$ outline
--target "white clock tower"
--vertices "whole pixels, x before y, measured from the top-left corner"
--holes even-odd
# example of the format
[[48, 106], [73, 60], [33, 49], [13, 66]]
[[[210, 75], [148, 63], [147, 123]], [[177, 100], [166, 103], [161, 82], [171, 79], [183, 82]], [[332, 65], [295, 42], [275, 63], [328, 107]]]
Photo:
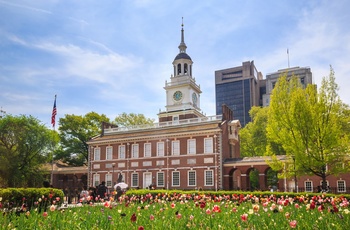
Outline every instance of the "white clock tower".
[[174, 69], [169, 82], [166, 81], [164, 89], [166, 90], [166, 111], [158, 113], [159, 120], [160, 122], [165, 121], [173, 121], [198, 117], [205, 117], [201, 112], [200, 105], [200, 95], [201, 93], [200, 86], [196, 84], [195, 78], [192, 77], [192, 66], [193, 62], [190, 56], [186, 52], [187, 47], [184, 41], [184, 31], [182, 23], [181, 36], [181, 42], [179, 46], [179, 54], [175, 58], [172, 64]]

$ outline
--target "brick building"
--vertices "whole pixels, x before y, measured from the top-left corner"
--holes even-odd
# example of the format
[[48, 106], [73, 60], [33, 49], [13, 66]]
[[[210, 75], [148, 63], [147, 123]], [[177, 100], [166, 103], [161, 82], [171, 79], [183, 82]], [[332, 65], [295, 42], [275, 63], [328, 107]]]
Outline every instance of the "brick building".
[[192, 60], [186, 52], [187, 47], [184, 41], [184, 31], [182, 26], [181, 35], [181, 41], [179, 47], [179, 53], [173, 61], [173, 73], [169, 82], [165, 82], [166, 100], [166, 109], [158, 114], [159, 122], [151, 125], [143, 125], [132, 127], [109, 127], [105, 125], [100, 136], [94, 138], [89, 141], [89, 162], [88, 185], [95, 186], [105, 180], [108, 187], [112, 187], [118, 180], [122, 180], [128, 184], [130, 188], [147, 188], [151, 185], [159, 188], [174, 189], [209, 189], [214, 190], [223, 189], [223, 172], [222, 163], [224, 158], [239, 157], [239, 149], [238, 134], [240, 126], [239, 121], [233, 119], [232, 112], [227, 106], [223, 105], [223, 111], [221, 115], [207, 116], [203, 115], [200, 108], [200, 97], [201, 91], [192, 74]]

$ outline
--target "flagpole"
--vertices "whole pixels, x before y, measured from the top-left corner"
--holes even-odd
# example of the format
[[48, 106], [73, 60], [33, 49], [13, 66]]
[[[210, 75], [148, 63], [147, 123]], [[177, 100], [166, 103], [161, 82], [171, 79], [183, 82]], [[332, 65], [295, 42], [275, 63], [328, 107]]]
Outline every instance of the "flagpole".
[[[54, 132], [55, 130], [55, 122], [56, 124], [55, 120], [57, 113], [56, 103], [57, 95], [55, 95], [54, 100], [53, 110], [52, 111], [51, 122], [53, 130]], [[53, 186], [53, 176], [54, 164], [53, 155], [53, 151], [52, 149], [51, 162], [51, 176], [50, 181], [52, 182], [49, 184]]]

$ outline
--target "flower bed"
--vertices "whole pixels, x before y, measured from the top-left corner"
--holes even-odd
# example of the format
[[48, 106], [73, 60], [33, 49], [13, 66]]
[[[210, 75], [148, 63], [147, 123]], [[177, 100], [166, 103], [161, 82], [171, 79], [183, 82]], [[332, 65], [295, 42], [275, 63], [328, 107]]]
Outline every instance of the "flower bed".
[[30, 210], [23, 210], [19, 212], [4, 212], [0, 219], [0, 229], [165, 229], [287, 229], [291, 228], [300, 229], [350, 229], [350, 215], [348, 198], [342, 197], [328, 197], [324, 195], [301, 195], [293, 197], [272, 195], [260, 196], [249, 194], [212, 195], [194, 192], [190, 193], [168, 192], [163, 191], [163, 193], [139, 195], [123, 195], [117, 202], [112, 199], [108, 201], [86, 199], [87, 203], [79, 203], [71, 207], [65, 208], [52, 204], [47, 211], [39, 211], [35, 207]]

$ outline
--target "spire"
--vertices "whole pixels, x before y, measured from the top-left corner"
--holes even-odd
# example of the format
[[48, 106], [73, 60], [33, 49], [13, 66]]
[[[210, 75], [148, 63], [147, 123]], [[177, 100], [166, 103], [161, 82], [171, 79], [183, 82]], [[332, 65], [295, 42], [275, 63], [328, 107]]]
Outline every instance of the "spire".
[[181, 34], [181, 42], [178, 48], [179, 48], [181, 54], [182, 53], [186, 53], [186, 49], [187, 47], [184, 41], [184, 31], [183, 26], [184, 28], [183, 20], [183, 16], [182, 18], [182, 22], [181, 27], [182, 25]]

